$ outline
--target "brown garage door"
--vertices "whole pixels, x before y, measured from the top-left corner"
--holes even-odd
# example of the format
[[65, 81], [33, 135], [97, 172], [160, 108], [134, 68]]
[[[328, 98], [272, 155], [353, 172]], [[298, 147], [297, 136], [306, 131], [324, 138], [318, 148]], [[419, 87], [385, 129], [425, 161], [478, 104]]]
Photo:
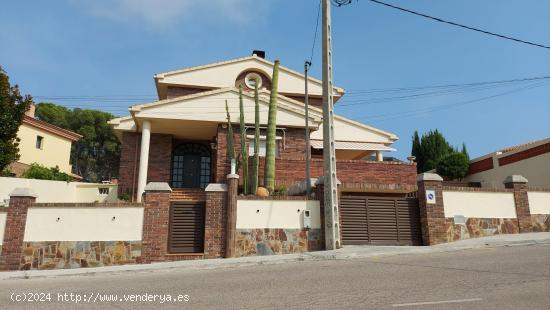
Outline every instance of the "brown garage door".
[[203, 253], [204, 237], [204, 206], [200, 204], [193, 204], [175, 203], [171, 205], [170, 212], [170, 222], [168, 244], [169, 253]]
[[376, 197], [370, 196], [342, 196], [340, 202], [342, 241], [344, 245], [363, 244], [388, 245], [422, 245], [421, 239], [420, 220], [418, 204], [418, 199], [412, 198]]

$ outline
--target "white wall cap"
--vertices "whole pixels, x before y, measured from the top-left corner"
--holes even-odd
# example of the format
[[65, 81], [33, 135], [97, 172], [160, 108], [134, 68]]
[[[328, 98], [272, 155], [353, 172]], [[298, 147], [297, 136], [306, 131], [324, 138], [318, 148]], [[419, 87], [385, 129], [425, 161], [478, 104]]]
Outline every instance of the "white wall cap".
[[16, 188], [8, 195], [11, 197], [31, 197], [36, 198], [37, 196], [36, 192], [33, 189], [29, 188]]
[[422, 173], [417, 175], [417, 181], [443, 181], [443, 178], [437, 174], [435, 173]]
[[147, 192], [148, 191], [167, 191], [171, 192], [172, 190], [170, 186], [165, 182], [149, 182], [146, 186], [144, 190]]
[[524, 177], [520, 175], [512, 175], [506, 177], [503, 183], [505, 184], [510, 183], [528, 183], [528, 180]]
[[211, 183], [205, 188], [205, 192], [226, 192], [227, 190], [227, 184], [215, 183]]

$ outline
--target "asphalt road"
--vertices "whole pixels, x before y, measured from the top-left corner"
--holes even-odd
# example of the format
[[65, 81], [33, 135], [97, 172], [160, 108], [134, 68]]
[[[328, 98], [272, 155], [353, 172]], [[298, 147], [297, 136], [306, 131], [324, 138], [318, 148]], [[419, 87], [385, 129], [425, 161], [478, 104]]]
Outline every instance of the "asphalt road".
[[[5, 309], [277, 309], [285, 308], [300, 309], [522, 309], [550, 309], [550, 245], [533, 245], [465, 250], [458, 252], [402, 255], [342, 261], [326, 261], [304, 262], [213, 269], [191, 270], [187, 269], [79, 276], [0, 281], [0, 308]], [[99, 301], [105, 298], [117, 296], [118, 302]], [[34, 301], [11, 301], [26, 296]], [[166, 294], [181, 301], [167, 301]]]

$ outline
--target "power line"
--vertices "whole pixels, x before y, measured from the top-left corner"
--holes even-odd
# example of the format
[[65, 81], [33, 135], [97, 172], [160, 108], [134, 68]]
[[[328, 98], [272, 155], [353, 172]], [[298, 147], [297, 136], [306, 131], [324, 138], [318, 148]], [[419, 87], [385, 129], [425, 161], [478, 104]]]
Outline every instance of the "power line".
[[315, 28], [312, 47], [311, 50], [311, 52], [309, 60], [309, 66], [311, 66], [312, 61], [314, 54], [314, 50], [316, 43], [317, 35], [318, 31], [319, 21], [321, 9], [322, 0], [319, 0], [317, 15]]
[[521, 78], [502, 80], [489, 81], [473, 82], [464, 83], [446, 84], [430, 85], [410, 87], [385, 88], [375, 89], [357, 89], [347, 90], [345, 94], [357, 94], [370, 93], [402, 91], [418, 90], [436, 88], [443, 88], [465, 86], [473, 86], [490, 84], [505, 83], [521, 82], [526, 81], [530, 81], [544, 79], [549, 79], [550, 76], [540, 76], [538, 77], [531, 77]]
[[394, 113], [388, 113], [375, 115], [366, 119], [369, 121], [382, 121], [402, 118], [405, 117], [411, 117], [423, 114], [457, 107], [474, 103], [488, 100], [494, 98], [503, 96], [539, 87], [550, 85], [548, 82], [544, 82], [540, 83], [536, 83], [528, 86], [518, 88], [508, 91], [465, 101], [454, 103], [440, 105], [432, 107], [428, 107], [420, 109], [416, 109]]
[[[400, 101], [415, 100], [448, 95], [453, 95], [484, 91], [498, 88], [515, 86], [520, 82], [517, 81], [513, 83], [507, 82], [507, 83], [475, 84], [475, 86], [464, 86], [432, 90], [425, 92], [415, 93], [397, 96], [370, 98], [358, 98], [349, 100], [343, 99], [344, 101], [338, 105], [339, 107], [343, 107], [359, 105], [366, 105]], [[529, 79], [521, 81], [521, 82], [532, 81], [541, 79]], [[544, 78], [549, 79], [550, 77]]]
[[550, 51], [550, 46], [540, 44], [520, 39], [500, 34], [473, 27], [468, 26], [436, 17], [414, 11], [400, 7], [376, 0], [369, 0], [369, 1], [385, 6], [405, 12], [418, 16], [430, 19], [439, 22], [444, 23], [455, 26], [474, 31], [493, 36], [525, 44], [542, 48], [549, 49]]

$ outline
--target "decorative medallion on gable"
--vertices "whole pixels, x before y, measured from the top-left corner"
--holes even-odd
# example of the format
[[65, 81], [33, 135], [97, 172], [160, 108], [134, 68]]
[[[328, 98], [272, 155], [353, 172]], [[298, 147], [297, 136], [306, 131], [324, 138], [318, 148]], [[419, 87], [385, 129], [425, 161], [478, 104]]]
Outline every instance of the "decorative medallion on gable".
[[258, 83], [258, 89], [264, 89], [271, 90], [271, 79], [264, 73], [260, 71], [253, 69], [247, 69], [240, 73], [237, 77], [235, 83], [235, 87], [238, 88], [242, 85], [243, 90], [253, 91], [255, 87], [255, 83]]

